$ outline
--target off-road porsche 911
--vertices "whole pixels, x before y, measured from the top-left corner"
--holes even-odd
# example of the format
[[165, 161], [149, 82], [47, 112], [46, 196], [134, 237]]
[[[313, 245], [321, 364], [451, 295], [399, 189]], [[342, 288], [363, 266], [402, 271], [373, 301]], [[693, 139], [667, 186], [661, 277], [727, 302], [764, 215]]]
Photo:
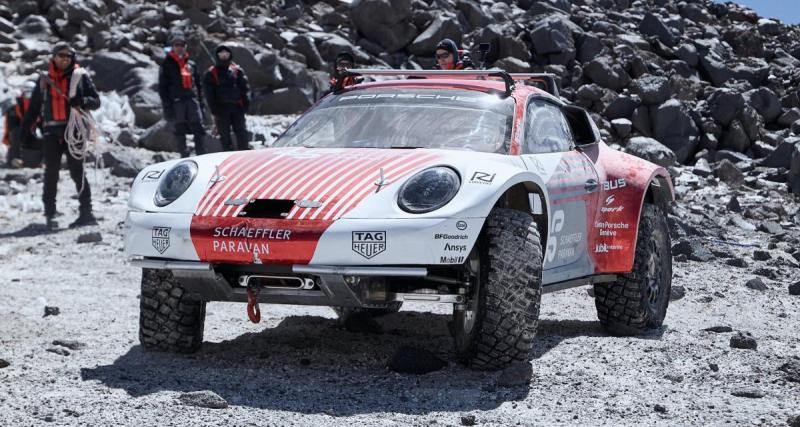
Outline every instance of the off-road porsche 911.
[[342, 318], [358, 312], [379, 315], [397, 311], [405, 301], [451, 304], [456, 358], [475, 369], [493, 369], [531, 358], [543, 293], [591, 284], [600, 322], [613, 334], [636, 334], [661, 326], [668, 306], [672, 271], [666, 210], [673, 199], [672, 183], [666, 169], [606, 146], [589, 112], [561, 101], [552, 76], [485, 71], [350, 70], [351, 75], [372, 75], [381, 80], [347, 86], [321, 99], [290, 126], [269, 149], [216, 153], [150, 165], [140, 172], [133, 185], [126, 222], [125, 247], [134, 265], [142, 267], [140, 341], [148, 349], [190, 352], [201, 347], [207, 301], [242, 301], [250, 321], [260, 321], [260, 303], [332, 306]]

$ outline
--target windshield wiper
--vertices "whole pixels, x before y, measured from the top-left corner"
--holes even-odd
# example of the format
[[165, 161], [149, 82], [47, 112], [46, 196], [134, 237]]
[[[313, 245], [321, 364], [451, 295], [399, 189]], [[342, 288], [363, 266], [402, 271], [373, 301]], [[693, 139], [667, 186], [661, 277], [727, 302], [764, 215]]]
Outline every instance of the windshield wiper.
[[420, 149], [425, 148], [427, 147], [415, 146], [391, 146], [388, 148], [395, 149]]

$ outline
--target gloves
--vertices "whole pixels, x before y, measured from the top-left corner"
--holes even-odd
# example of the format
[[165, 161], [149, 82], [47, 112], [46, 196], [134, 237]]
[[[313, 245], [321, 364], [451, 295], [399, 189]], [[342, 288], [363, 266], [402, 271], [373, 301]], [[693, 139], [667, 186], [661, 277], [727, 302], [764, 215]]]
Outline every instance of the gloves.
[[81, 98], [76, 96], [77, 97], [70, 98], [69, 101], [69, 105], [73, 108], [80, 108], [84, 105]]

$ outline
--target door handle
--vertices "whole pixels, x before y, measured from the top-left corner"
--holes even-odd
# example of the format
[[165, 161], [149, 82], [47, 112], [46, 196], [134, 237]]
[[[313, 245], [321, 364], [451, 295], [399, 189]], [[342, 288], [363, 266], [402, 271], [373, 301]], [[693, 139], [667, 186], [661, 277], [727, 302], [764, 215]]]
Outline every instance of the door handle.
[[598, 181], [593, 179], [590, 179], [585, 182], [585, 190], [588, 192], [593, 192], [597, 190], [599, 186]]

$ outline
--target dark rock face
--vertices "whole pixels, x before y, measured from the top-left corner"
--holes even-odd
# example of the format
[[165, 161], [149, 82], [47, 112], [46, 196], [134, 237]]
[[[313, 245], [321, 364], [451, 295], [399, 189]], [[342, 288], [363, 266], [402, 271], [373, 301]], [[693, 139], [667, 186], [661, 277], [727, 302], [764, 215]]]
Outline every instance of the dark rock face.
[[351, 3], [350, 16], [357, 29], [367, 38], [383, 46], [389, 53], [393, 53], [401, 49], [414, 39], [418, 31], [411, 21], [412, 9], [412, 2], [408, 0], [356, 0]]

